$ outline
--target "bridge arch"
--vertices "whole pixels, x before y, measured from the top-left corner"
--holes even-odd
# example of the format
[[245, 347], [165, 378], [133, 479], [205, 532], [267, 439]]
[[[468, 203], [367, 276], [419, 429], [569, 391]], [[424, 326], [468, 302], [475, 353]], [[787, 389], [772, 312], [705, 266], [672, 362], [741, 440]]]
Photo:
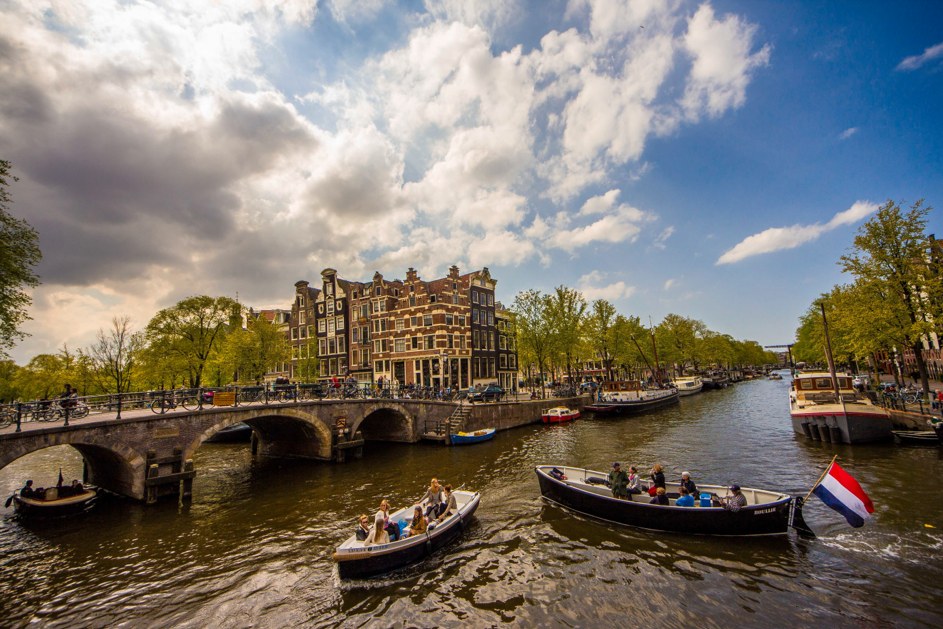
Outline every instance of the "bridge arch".
[[360, 417], [354, 421], [350, 427], [351, 434], [355, 434], [360, 431], [365, 441], [388, 441], [411, 442], [415, 441], [416, 432], [415, 417], [401, 404], [380, 402], [370, 405], [363, 409]]
[[286, 407], [267, 407], [242, 414], [221, 413], [210, 419], [209, 425], [189, 443], [185, 451], [185, 456], [189, 457], [208, 438], [225, 428], [241, 422], [251, 426], [257, 443], [257, 453], [269, 456], [299, 457], [331, 460], [332, 434], [330, 428], [316, 416], [300, 408]]
[[[144, 485], [145, 459], [143, 455], [124, 443], [98, 439], [91, 435], [74, 433], [57, 433], [55, 438], [44, 441], [41, 447], [21, 448], [12, 448], [4, 451], [0, 459], [0, 470], [21, 457], [53, 447], [67, 445], [73, 447], [82, 456], [86, 472], [86, 482], [115, 493], [140, 499], [144, 497]], [[68, 482], [72, 479], [64, 479]]]

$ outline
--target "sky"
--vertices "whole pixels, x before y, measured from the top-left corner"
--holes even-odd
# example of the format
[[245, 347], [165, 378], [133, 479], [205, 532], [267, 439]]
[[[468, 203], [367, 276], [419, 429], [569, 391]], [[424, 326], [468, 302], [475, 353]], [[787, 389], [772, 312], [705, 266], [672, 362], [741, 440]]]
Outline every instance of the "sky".
[[[14, 163], [13, 212], [38, 229], [43, 258], [24, 339], [10, 354], [21, 365], [37, 354], [87, 347], [115, 316], [126, 316], [141, 330], [158, 310], [193, 295], [231, 296], [254, 308], [290, 307], [296, 280], [317, 282], [328, 266], [348, 280], [402, 279], [411, 266], [427, 281], [443, 276], [454, 263], [464, 273], [487, 266], [497, 281], [497, 298], [509, 306], [520, 291], [568, 286], [654, 325], [671, 312], [701, 321], [714, 331], [766, 345], [792, 342], [800, 318], [816, 297], [849, 280], [837, 265], [863, 224], [887, 201], [943, 207], [943, 2], [684, 0], [179, 0], [0, 0], [0, 157]], [[928, 232], [943, 236], [939, 209], [932, 210]]]

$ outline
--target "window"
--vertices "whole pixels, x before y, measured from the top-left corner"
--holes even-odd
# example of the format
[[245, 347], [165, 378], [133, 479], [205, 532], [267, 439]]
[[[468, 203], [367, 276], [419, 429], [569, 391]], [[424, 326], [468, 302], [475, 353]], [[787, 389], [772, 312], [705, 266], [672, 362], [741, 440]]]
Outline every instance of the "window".
[[336, 319], [336, 330], [340, 331], [345, 329], [345, 324], [344, 317], [342, 316], [337, 316]]
[[306, 311], [302, 310], [300, 311], [299, 312], [299, 324], [301, 325], [305, 325], [306, 323]]
[[466, 316], [464, 315], [458, 315], [457, 319], [458, 321], [458, 325], [463, 328], [466, 324]]
[[327, 314], [330, 315], [334, 315], [335, 305], [333, 300], [328, 300], [327, 303]]
[[436, 303], [437, 299], [437, 297], [435, 294], [431, 294], [433, 295], [430, 295], [430, 303]]
[[420, 320], [418, 316], [412, 316], [410, 319], [411, 327], [415, 328], [419, 326], [419, 322]]
[[458, 294], [453, 294], [452, 297], [452, 304], [456, 304], [455, 305], [459, 304], [459, 298]]
[[327, 340], [322, 338], [323, 339], [319, 339], [318, 345], [319, 349], [319, 355], [323, 355], [322, 356], [327, 354]]
[[335, 332], [335, 321], [333, 317], [327, 320], [327, 333], [329, 336], [334, 334]]
[[395, 322], [395, 329], [396, 331], [400, 331], [404, 330], [405, 324], [405, 319], [396, 319]]
[[322, 319], [318, 319], [318, 332], [322, 334], [325, 333], [326, 329], [326, 320]]
[[291, 336], [292, 340], [297, 340], [298, 338], [298, 328], [293, 327], [291, 330]]
[[365, 304], [367, 303], [361, 305], [361, 318], [366, 320], [369, 316], [369, 304]]
[[452, 348], [454, 348], [454, 335], [452, 334], [448, 334], [447, 337], [447, 347], [451, 349]]
[[432, 315], [424, 315], [423, 318], [423, 325], [426, 327], [431, 327], [433, 324], [433, 319]]
[[416, 305], [416, 297], [413, 293], [409, 297], [409, 306], [411, 307], [415, 307]]
[[346, 337], [340, 335], [337, 339], [337, 353], [346, 353]]
[[494, 295], [491, 293], [489, 293], [488, 296], [488, 306], [494, 306]]
[[419, 349], [419, 338], [418, 336], [415, 336], [411, 337], [411, 349]]
[[378, 297], [382, 296], [383, 292], [382, 290], [382, 286], [378, 285], [375, 288], [374, 295]]
[[406, 351], [406, 338], [399, 338], [394, 340], [394, 352], [401, 353]]
[[472, 309], [472, 324], [478, 324], [479, 322], [479, 313], [478, 309]]
[[300, 328], [299, 329], [299, 338], [302, 339], [307, 338], [307, 332], [306, 334], [307, 329], [306, 327], [302, 327]]
[[507, 357], [504, 353], [500, 355], [500, 360], [499, 364], [501, 369], [506, 369], [507, 367]]
[[473, 304], [478, 304], [478, 291], [472, 289], [471, 294], [471, 300]]
[[424, 345], [424, 349], [429, 350], [434, 349], [435, 346], [434, 341], [434, 335], [426, 335], [424, 338], [425, 342]]
[[304, 308], [305, 304], [305, 299], [304, 295], [299, 294], [297, 300], [297, 301], [299, 308]]
[[488, 323], [489, 327], [494, 325], [494, 313], [490, 311], [488, 313]]
[[352, 331], [352, 342], [355, 343], [359, 343], [360, 335], [360, 328], [355, 327]]
[[474, 329], [473, 333], [473, 337], [472, 348], [475, 349], [479, 349], [479, 331]]
[[333, 284], [331, 283], [326, 283], [324, 286], [325, 294], [329, 296], [333, 295]]
[[451, 313], [447, 313], [446, 315], [445, 313], [445, 324], [450, 326], [453, 325], [453, 316]]

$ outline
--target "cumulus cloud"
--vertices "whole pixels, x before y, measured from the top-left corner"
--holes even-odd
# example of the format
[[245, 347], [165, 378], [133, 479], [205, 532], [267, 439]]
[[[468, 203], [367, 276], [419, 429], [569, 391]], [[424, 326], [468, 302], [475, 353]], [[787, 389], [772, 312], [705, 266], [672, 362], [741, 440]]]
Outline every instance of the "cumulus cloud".
[[[517, 0], [425, 0], [420, 11], [399, 11], [396, 31], [339, 51], [312, 36], [323, 19], [354, 37], [379, 17], [401, 8], [397, 0], [241, 0], [223, 3], [129, 3], [116, 0], [53, 2], [40, 12], [31, 2], [12, 0], [0, 22], [0, 153], [17, 168], [17, 210], [39, 229], [44, 256], [31, 327], [38, 348], [44, 329], [63, 324], [54, 310], [66, 300], [109, 291], [109, 305], [95, 318], [96, 301], [74, 301], [85, 324], [103, 327], [116, 310], [137, 316], [192, 293], [236, 295], [257, 306], [283, 305], [292, 282], [331, 265], [350, 275], [413, 265], [432, 276], [456, 262], [473, 266], [548, 264], [556, 251], [573, 257], [592, 246], [633, 245], [658, 218], [656, 210], [634, 206], [616, 182], [644, 176], [650, 167], [643, 159], [648, 140], [742, 106], [751, 75], [768, 61], [769, 47], [757, 45], [755, 28], [741, 18], [679, 1], [571, 0], [563, 14], [544, 23], [566, 24], [565, 29], [514, 34], [514, 27], [528, 24], [525, 5]], [[600, 295], [626, 297], [635, 289], [618, 280], [587, 287]], [[664, 247], [673, 227], [651, 238], [655, 247]], [[149, 297], [137, 303], [143, 285]]]
[[732, 264], [757, 255], [795, 248], [817, 239], [823, 234], [842, 226], [855, 223], [878, 210], [878, 204], [858, 200], [848, 209], [838, 213], [825, 224], [800, 225], [772, 228], [748, 237], [720, 256], [716, 263], [717, 265]]
[[918, 69], [926, 64], [937, 60], [943, 57], [943, 42], [927, 48], [926, 48], [922, 54], [907, 57], [900, 62], [896, 68], [899, 71], [912, 71]]
[[628, 285], [622, 280], [613, 281], [607, 283], [607, 275], [599, 271], [593, 271], [580, 277], [577, 283], [577, 288], [588, 301], [592, 301], [598, 299], [613, 301], [629, 297], [637, 291], [636, 287]]

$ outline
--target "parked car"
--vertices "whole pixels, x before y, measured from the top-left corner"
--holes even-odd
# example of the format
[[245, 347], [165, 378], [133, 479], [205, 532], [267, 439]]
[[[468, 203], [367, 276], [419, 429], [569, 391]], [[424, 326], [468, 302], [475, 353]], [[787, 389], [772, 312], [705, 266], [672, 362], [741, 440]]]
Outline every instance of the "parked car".
[[476, 391], [471, 397], [472, 401], [482, 401], [487, 402], [492, 401], [499, 401], [503, 399], [505, 392], [503, 388], [496, 384], [492, 384], [481, 390]]

